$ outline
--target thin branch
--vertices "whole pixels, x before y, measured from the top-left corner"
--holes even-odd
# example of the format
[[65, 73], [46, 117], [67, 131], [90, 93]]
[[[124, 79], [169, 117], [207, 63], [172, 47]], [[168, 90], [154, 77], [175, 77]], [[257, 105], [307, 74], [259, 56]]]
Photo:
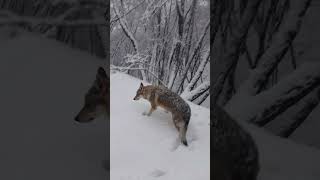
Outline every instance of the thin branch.
[[115, 15], [117, 16], [115, 17], [111, 20], [110, 19], [110, 24], [112, 24], [116, 22], [121, 18], [123, 18], [129, 14], [134, 10], [140, 6], [146, 1], [144, 0], [142, 0], [142, 1], [132, 8], [122, 15], [120, 16]]
[[110, 68], [110, 70], [117, 70], [121, 71], [126, 70], [143, 70], [147, 72], [158, 80], [162, 85], [166, 87], [165, 83], [161, 80], [158, 78], [159, 77], [147, 69], [145, 68], [139, 68], [125, 67], [121, 67], [112, 65]]
[[294, 69], [298, 68], [297, 67], [297, 65], [295, 55], [293, 44], [291, 43], [289, 47], [291, 58], [291, 62]]
[[43, 25], [64, 26], [90, 26], [94, 25], [103, 26], [109, 26], [103, 17], [99, 18], [87, 20], [82, 19], [80, 20], [62, 20], [61, 18], [65, 16], [60, 16], [57, 18], [47, 18], [27, 17], [18, 15], [10, 11], [3, 11], [1, 10], [0, 12], [6, 15], [6, 17], [0, 17], [0, 25], [3, 24], [9, 25], [12, 24], [12, 25], [17, 24], [28, 24], [33, 26], [41, 24]]

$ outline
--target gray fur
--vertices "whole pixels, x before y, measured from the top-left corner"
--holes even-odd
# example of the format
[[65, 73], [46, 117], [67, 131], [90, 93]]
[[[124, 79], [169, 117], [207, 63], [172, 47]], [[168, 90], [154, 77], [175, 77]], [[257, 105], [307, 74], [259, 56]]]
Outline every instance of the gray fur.
[[175, 126], [179, 132], [179, 136], [181, 140], [182, 143], [187, 146], [188, 145], [186, 137], [187, 130], [191, 115], [191, 110], [188, 104], [177, 94], [162, 86], [152, 86], [154, 85], [145, 86], [141, 83], [140, 87], [137, 91], [137, 93], [134, 99], [134, 100], [138, 100], [141, 97], [148, 100], [151, 104], [151, 108], [147, 115], [151, 115], [153, 111], [157, 109], [157, 105], [162, 107], [166, 110], [170, 112], [171, 112], [173, 120]]

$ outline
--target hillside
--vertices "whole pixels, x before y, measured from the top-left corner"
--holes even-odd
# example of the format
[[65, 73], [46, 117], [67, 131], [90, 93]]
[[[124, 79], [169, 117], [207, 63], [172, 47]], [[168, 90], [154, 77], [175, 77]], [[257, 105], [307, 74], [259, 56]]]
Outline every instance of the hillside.
[[177, 146], [177, 141], [178, 133], [173, 124], [170, 114], [159, 108], [149, 117], [141, 115], [143, 112], [149, 110], [150, 106], [149, 102], [145, 100], [134, 101], [133, 99], [139, 86], [141, 81], [128, 75], [120, 73], [111, 73], [111, 125], [110, 123], [111, 136], [110, 142], [111, 146], [110, 154], [111, 158], [111, 179], [115, 180], [128, 179], [137, 180], [135, 179], [147, 180], [156, 178], [160, 180], [171, 180], [176, 179], [193, 180], [197, 179], [206, 180], [210, 180], [210, 137], [209, 118], [210, 116], [209, 109], [190, 103], [192, 114], [187, 134], [187, 138], [189, 142], [189, 147], [181, 146]]

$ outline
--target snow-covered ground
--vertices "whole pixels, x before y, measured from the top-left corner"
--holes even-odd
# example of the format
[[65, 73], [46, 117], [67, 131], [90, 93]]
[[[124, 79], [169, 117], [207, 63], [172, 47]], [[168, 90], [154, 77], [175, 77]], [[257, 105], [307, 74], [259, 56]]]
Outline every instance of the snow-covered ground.
[[[106, 179], [107, 173], [102, 165], [109, 152], [107, 132], [107, 121], [100, 119], [88, 124], [79, 124], [72, 120], [83, 104], [83, 97], [95, 78], [95, 71], [102, 61], [89, 55], [67, 47], [61, 43], [39, 37], [31, 34], [18, 32], [18, 36], [13, 39], [6, 38], [10, 30], [0, 29], [0, 74], [1, 90], [0, 96], [1, 116], [0, 137], [1, 146], [0, 151], [0, 179], [19, 180], [23, 179], [68, 180], [93, 180]], [[154, 112], [151, 117], [142, 116], [142, 112], [149, 110], [150, 104], [144, 100], [132, 101], [140, 81], [125, 74], [115, 73], [111, 77], [111, 180], [150, 180], [154, 179], [165, 180], [181, 179], [190, 180], [198, 179], [203, 180], [209, 179], [209, 114], [208, 109], [190, 103], [193, 112], [187, 137], [190, 143], [190, 147], [181, 146], [173, 150], [178, 135], [169, 114], [160, 109]], [[252, 133], [260, 151], [261, 169], [259, 180], [319, 180], [320, 151], [294, 142], [276, 137], [260, 129], [246, 125], [245, 127]], [[304, 126], [306, 131], [317, 125], [311, 123]]]
[[192, 114], [187, 134], [187, 138], [189, 142], [189, 148], [181, 145], [176, 149], [178, 134], [173, 124], [170, 114], [159, 108], [149, 117], [141, 114], [149, 110], [150, 106], [149, 102], [145, 100], [134, 101], [133, 99], [139, 86], [141, 81], [128, 75], [117, 72], [111, 74], [111, 117], [110, 128], [111, 140], [110, 138], [111, 148], [110, 153], [111, 163], [110, 176], [112, 180], [149, 180], [153, 179], [166, 180], [197, 180], [210, 180], [210, 131], [209, 122], [210, 114], [209, 109], [190, 103]]
[[319, 149], [311, 148], [301, 144], [297, 144], [291, 140], [286, 139], [282, 139], [273, 135], [272, 134], [254, 126], [245, 124], [242, 123], [243, 127], [251, 133], [257, 144], [259, 152], [260, 164], [261, 168], [258, 180], [319, 180], [320, 174], [319, 168], [320, 160], [320, 153]]
[[107, 121], [101, 119], [89, 124], [78, 124], [73, 119], [83, 105], [84, 95], [95, 78], [96, 69], [102, 61], [89, 55], [70, 48], [53, 40], [49, 40], [27, 33], [18, 33], [14, 39], [7, 38], [11, 30], [5, 28], [0, 30], [0, 75], [1, 89], [0, 98], [1, 114], [0, 137], [1, 146], [0, 151], [0, 179], [20, 180], [24, 179], [29, 180], [105, 180], [108, 174], [103, 165], [108, 153]]

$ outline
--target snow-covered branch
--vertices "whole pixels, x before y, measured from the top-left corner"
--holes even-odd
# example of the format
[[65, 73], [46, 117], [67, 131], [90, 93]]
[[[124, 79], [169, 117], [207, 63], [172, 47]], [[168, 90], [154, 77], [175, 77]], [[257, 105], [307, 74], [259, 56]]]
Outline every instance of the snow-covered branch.
[[189, 93], [192, 89], [193, 90], [198, 81], [202, 75], [208, 62], [209, 62], [210, 56], [210, 50], [208, 49], [199, 66], [195, 74], [184, 90], [185, 91], [181, 94]]
[[225, 108], [232, 116], [236, 117], [240, 120], [246, 121], [250, 121], [260, 126], [264, 126], [265, 125], [287, 109], [315, 89], [320, 83], [320, 63], [308, 63], [303, 65], [273, 87], [268, 90], [261, 93], [255, 96], [244, 97], [236, 103], [230, 104], [228, 103]]
[[110, 66], [110, 70], [116, 70], [121, 71], [134, 70], [146, 71], [147, 72], [155, 78], [164, 86], [166, 86], [164, 82], [160, 79], [159, 79], [157, 75], [156, 75], [152, 72], [145, 68], [142, 68], [138, 67], [140, 68], [128, 67], [123, 67], [112, 65]]
[[201, 35], [196, 44], [194, 51], [192, 52], [191, 59], [188, 61], [183, 73], [182, 79], [180, 83], [179, 88], [181, 88], [183, 86], [184, 82], [187, 77], [188, 72], [190, 68], [191, 64], [195, 58], [200, 52], [204, 39], [204, 37], [205, 37], [210, 26], [210, 20], [208, 20], [208, 22], [206, 24], [205, 28], [204, 28], [202, 33], [201, 34]]
[[[114, 5], [113, 8], [116, 15], [119, 19], [119, 22], [122, 29], [124, 33], [129, 39], [133, 46], [135, 53], [135, 54], [139, 54], [139, 48], [138, 43], [131, 31], [129, 29], [127, 25], [127, 23], [124, 17], [121, 16], [118, 9], [116, 5]], [[147, 77], [143, 69], [144, 69], [142, 64], [139, 64], [139, 67], [141, 70], [142, 79], [145, 80], [147, 79]]]
[[284, 114], [279, 117], [281, 121], [282, 122], [277, 122], [282, 124], [278, 127], [280, 128], [278, 132], [276, 132], [276, 134], [282, 137], [289, 137], [296, 129], [300, 127], [300, 126], [307, 118], [312, 111], [316, 108], [320, 101], [320, 88], [318, 87], [301, 100], [293, 107], [287, 110]]
[[192, 101], [196, 99], [204, 93], [210, 89], [210, 81], [206, 81], [204, 82], [198, 86], [193, 90], [188, 92], [185, 92], [180, 96], [190, 101]]
[[270, 45], [260, 59], [257, 68], [254, 69], [249, 77], [241, 86], [238, 92], [233, 99], [237, 99], [237, 96], [254, 95], [258, 93], [265, 84], [271, 74], [281, 61], [288, 50], [292, 42], [295, 38], [300, 29], [302, 22], [304, 16], [310, 4], [311, 0], [300, 0], [298, 1], [291, 1], [292, 3], [287, 14], [287, 16], [279, 30], [274, 37]]
[[128, 37], [132, 44], [134, 48], [135, 53], [139, 53], [138, 43], [137, 42], [134, 36], [129, 29], [128, 29], [126, 20], [120, 15], [118, 8], [117, 8], [115, 4], [114, 7], [113, 5], [114, 11], [116, 15], [119, 19], [119, 22], [122, 29], [126, 36]]
[[119, 18], [124, 18], [125, 16], [129, 14], [134, 10], [140, 6], [146, 1], [144, 0], [141, 1], [141, 2], [137, 4], [137, 5], [126, 12], [122, 15], [121, 16], [117, 16], [110, 20], [110, 24], [112, 24], [118, 21], [119, 20], [121, 19]]
[[237, 62], [239, 57], [240, 49], [241, 45], [245, 40], [248, 30], [251, 24], [255, 17], [257, 10], [259, 6], [260, 0], [249, 0], [240, 21], [238, 25], [231, 29], [231, 33], [230, 37], [226, 43], [226, 52], [223, 53], [222, 57], [215, 61], [214, 62], [215, 68], [219, 70], [210, 77], [215, 77], [213, 86], [211, 89], [212, 93], [211, 94], [212, 102], [210, 103], [216, 104], [218, 98], [223, 88], [223, 85], [228, 75]]
[[[89, 19], [69, 20], [68, 20], [63, 19], [67, 16], [64, 16], [72, 12], [67, 13], [57, 17], [58, 18], [43, 18], [33, 17], [21, 16], [9, 11], [3, 10], [2, 10], [0, 11], [3, 16], [0, 17], [0, 25], [2, 24], [6, 25], [19, 24], [26, 24], [34, 26], [37, 25], [43, 25], [64, 26], [92, 26], [90, 25], [106, 26], [108, 25], [104, 18], [103, 17], [94, 19]], [[74, 10], [75, 9], [71, 10], [74, 11]]]

